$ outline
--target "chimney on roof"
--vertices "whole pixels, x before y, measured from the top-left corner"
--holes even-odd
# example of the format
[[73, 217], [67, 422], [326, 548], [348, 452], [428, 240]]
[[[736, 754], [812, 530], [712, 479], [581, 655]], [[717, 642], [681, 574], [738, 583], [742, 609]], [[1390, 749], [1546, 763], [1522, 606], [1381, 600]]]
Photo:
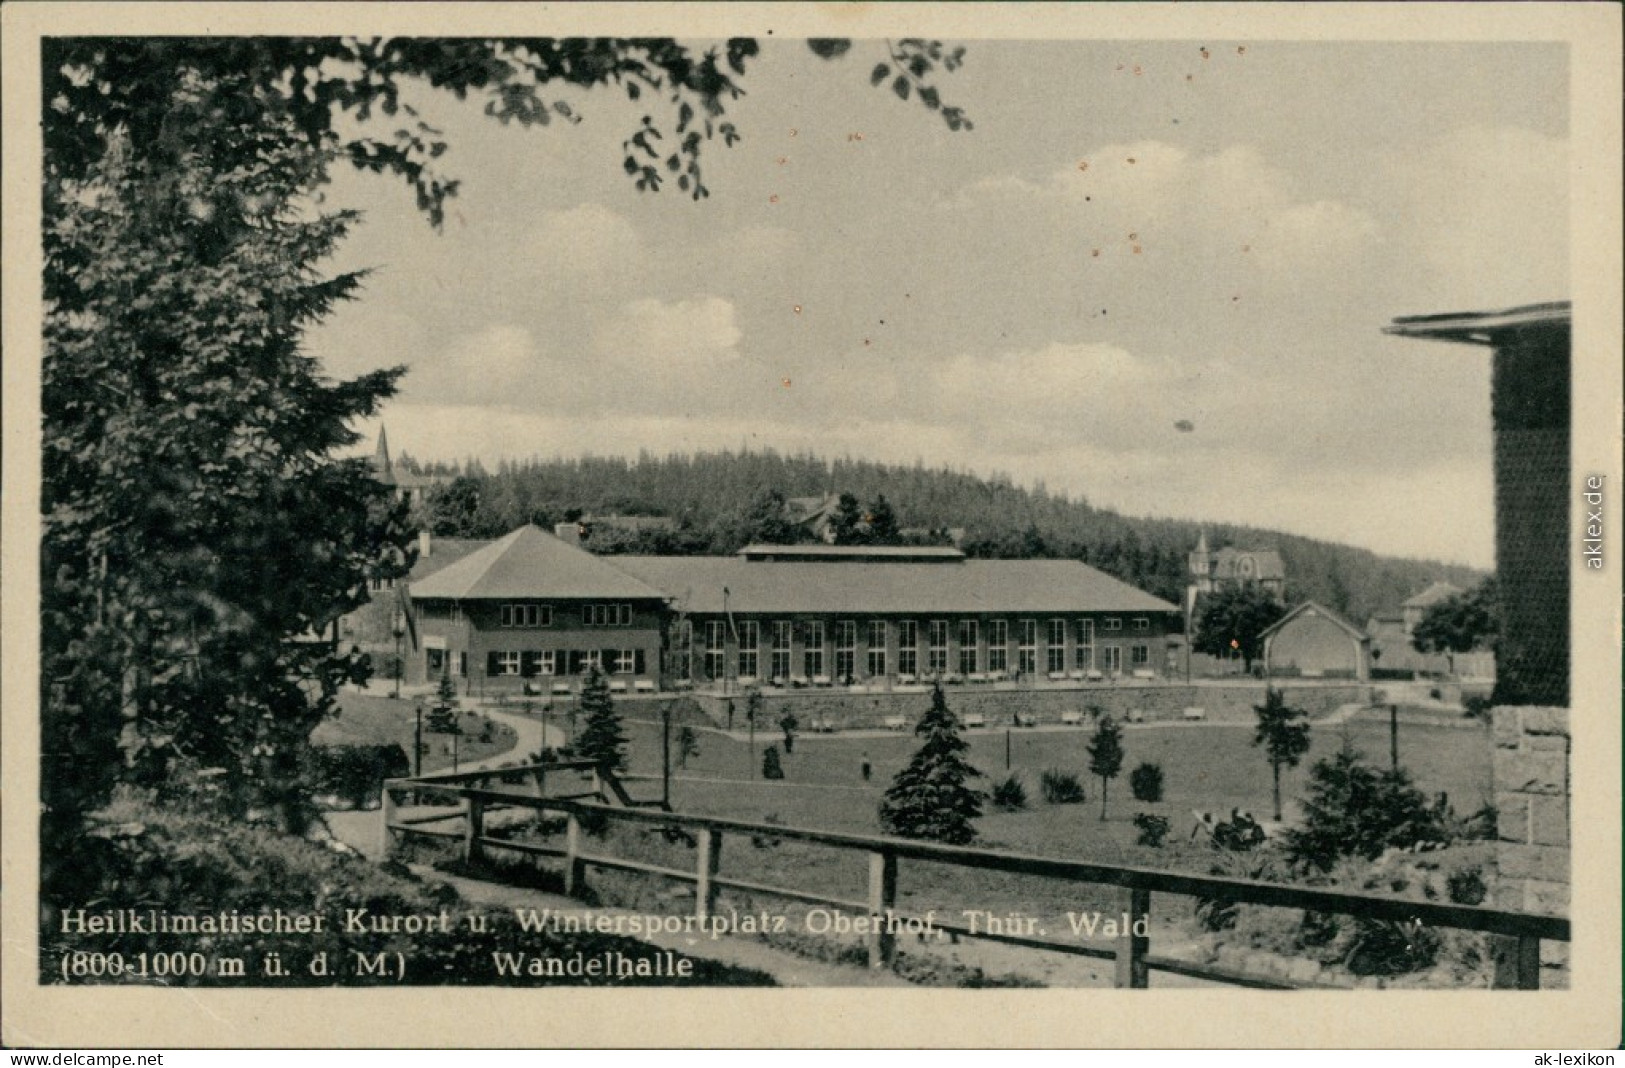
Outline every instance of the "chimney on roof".
[[418, 534], [418, 554], [420, 559], [425, 559], [430, 557], [432, 553], [432, 548], [431, 533], [427, 530], [421, 530]]

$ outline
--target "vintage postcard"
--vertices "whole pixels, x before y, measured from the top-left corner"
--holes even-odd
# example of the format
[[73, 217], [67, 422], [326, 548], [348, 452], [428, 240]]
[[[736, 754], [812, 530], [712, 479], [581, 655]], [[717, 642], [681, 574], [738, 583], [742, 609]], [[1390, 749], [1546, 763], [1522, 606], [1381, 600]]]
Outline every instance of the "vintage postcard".
[[1621, 18], [1617, 5], [1540, 5], [209, 5], [40, 3], [5, 7], [4, 1036], [12, 1047], [1055, 1046], [1615, 1047], [1620, 1031]]

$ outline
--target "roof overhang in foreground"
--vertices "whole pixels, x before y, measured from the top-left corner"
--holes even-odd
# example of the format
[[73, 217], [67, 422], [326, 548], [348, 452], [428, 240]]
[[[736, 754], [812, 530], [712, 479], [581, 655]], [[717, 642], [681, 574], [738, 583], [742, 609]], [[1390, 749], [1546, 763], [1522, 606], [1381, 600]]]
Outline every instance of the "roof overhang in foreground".
[[1533, 331], [1566, 330], [1572, 323], [1572, 309], [1570, 301], [1533, 304], [1495, 312], [1462, 312], [1400, 317], [1384, 328], [1382, 332], [1397, 336], [1499, 346], [1510, 335]]

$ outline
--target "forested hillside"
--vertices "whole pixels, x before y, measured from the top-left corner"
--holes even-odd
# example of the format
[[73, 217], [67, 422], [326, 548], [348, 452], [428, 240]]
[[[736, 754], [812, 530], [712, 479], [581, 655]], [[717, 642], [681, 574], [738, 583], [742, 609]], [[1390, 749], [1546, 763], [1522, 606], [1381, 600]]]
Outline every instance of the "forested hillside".
[[[1053, 557], [1079, 559], [1177, 604], [1186, 583], [1186, 558], [1203, 529], [1211, 547], [1276, 548], [1284, 556], [1289, 601], [1316, 600], [1362, 624], [1376, 611], [1390, 610], [1437, 578], [1468, 588], [1484, 575], [1457, 565], [1380, 556], [1366, 550], [1273, 531], [1215, 523], [1129, 517], [999, 478], [984, 478], [943, 468], [911, 467], [763, 452], [599, 458], [506, 461], [492, 474], [472, 462], [465, 468], [439, 466], [424, 470], [458, 477], [432, 495], [420, 520], [441, 535], [494, 538], [528, 521], [547, 527], [583, 515], [665, 515], [676, 520], [677, 530], [630, 533], [599, 529], [588, 546], [599, 552], [727, 554], [762, 536], [778, 499], [846, 493], [869, 506], [884, 496], [903, 530], [963, 528], [966, 553], [988, 557]], [[412, 469], [409, 456], [398, 462]]]

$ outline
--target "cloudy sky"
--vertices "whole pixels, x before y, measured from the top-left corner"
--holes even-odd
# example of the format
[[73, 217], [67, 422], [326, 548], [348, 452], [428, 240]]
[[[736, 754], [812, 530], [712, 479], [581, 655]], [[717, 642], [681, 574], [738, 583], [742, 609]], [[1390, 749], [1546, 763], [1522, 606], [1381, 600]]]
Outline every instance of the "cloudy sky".
[[451, 138], [444, 165], [464, 183], [442, 233], [433, 232], [399, 182], [340, 174], [328, 203], [363, 208], [366, 218], [334, 267], [375, 267], [363, 299], [338, 312], [309, 345], [335, 376], [404, 362], [413, 369], [383, 417], [395, 449], [444, 460], [765, 447], [995, 472], [1129, 513], [1246, 522], [1417, 556], [1488, 566], [1493, 560], [1488, 358], [1482, 349], [1384, 337], [1380, 329], [1396, 315], [1493, 308], [1568, 297], [1568, 52], [1562, 44], [1239, 43], [968, 41], [965, 67], [938, 80], [946, 100], [968, 110], [976, 129], [959, 133], [866, 80], [884, 45], [860, 42], [845, 61], [823, 62], [792, 41], [767, 44], [730, 111], [745, 140], [705, 154], [710, 200], [638, 193], [620, 170], [621, 144], [643, 111], [605, 92], [571, 97], [585, 121], [529, 130], [499, 127], [470, 106], [426, 95], [419, 105]]

